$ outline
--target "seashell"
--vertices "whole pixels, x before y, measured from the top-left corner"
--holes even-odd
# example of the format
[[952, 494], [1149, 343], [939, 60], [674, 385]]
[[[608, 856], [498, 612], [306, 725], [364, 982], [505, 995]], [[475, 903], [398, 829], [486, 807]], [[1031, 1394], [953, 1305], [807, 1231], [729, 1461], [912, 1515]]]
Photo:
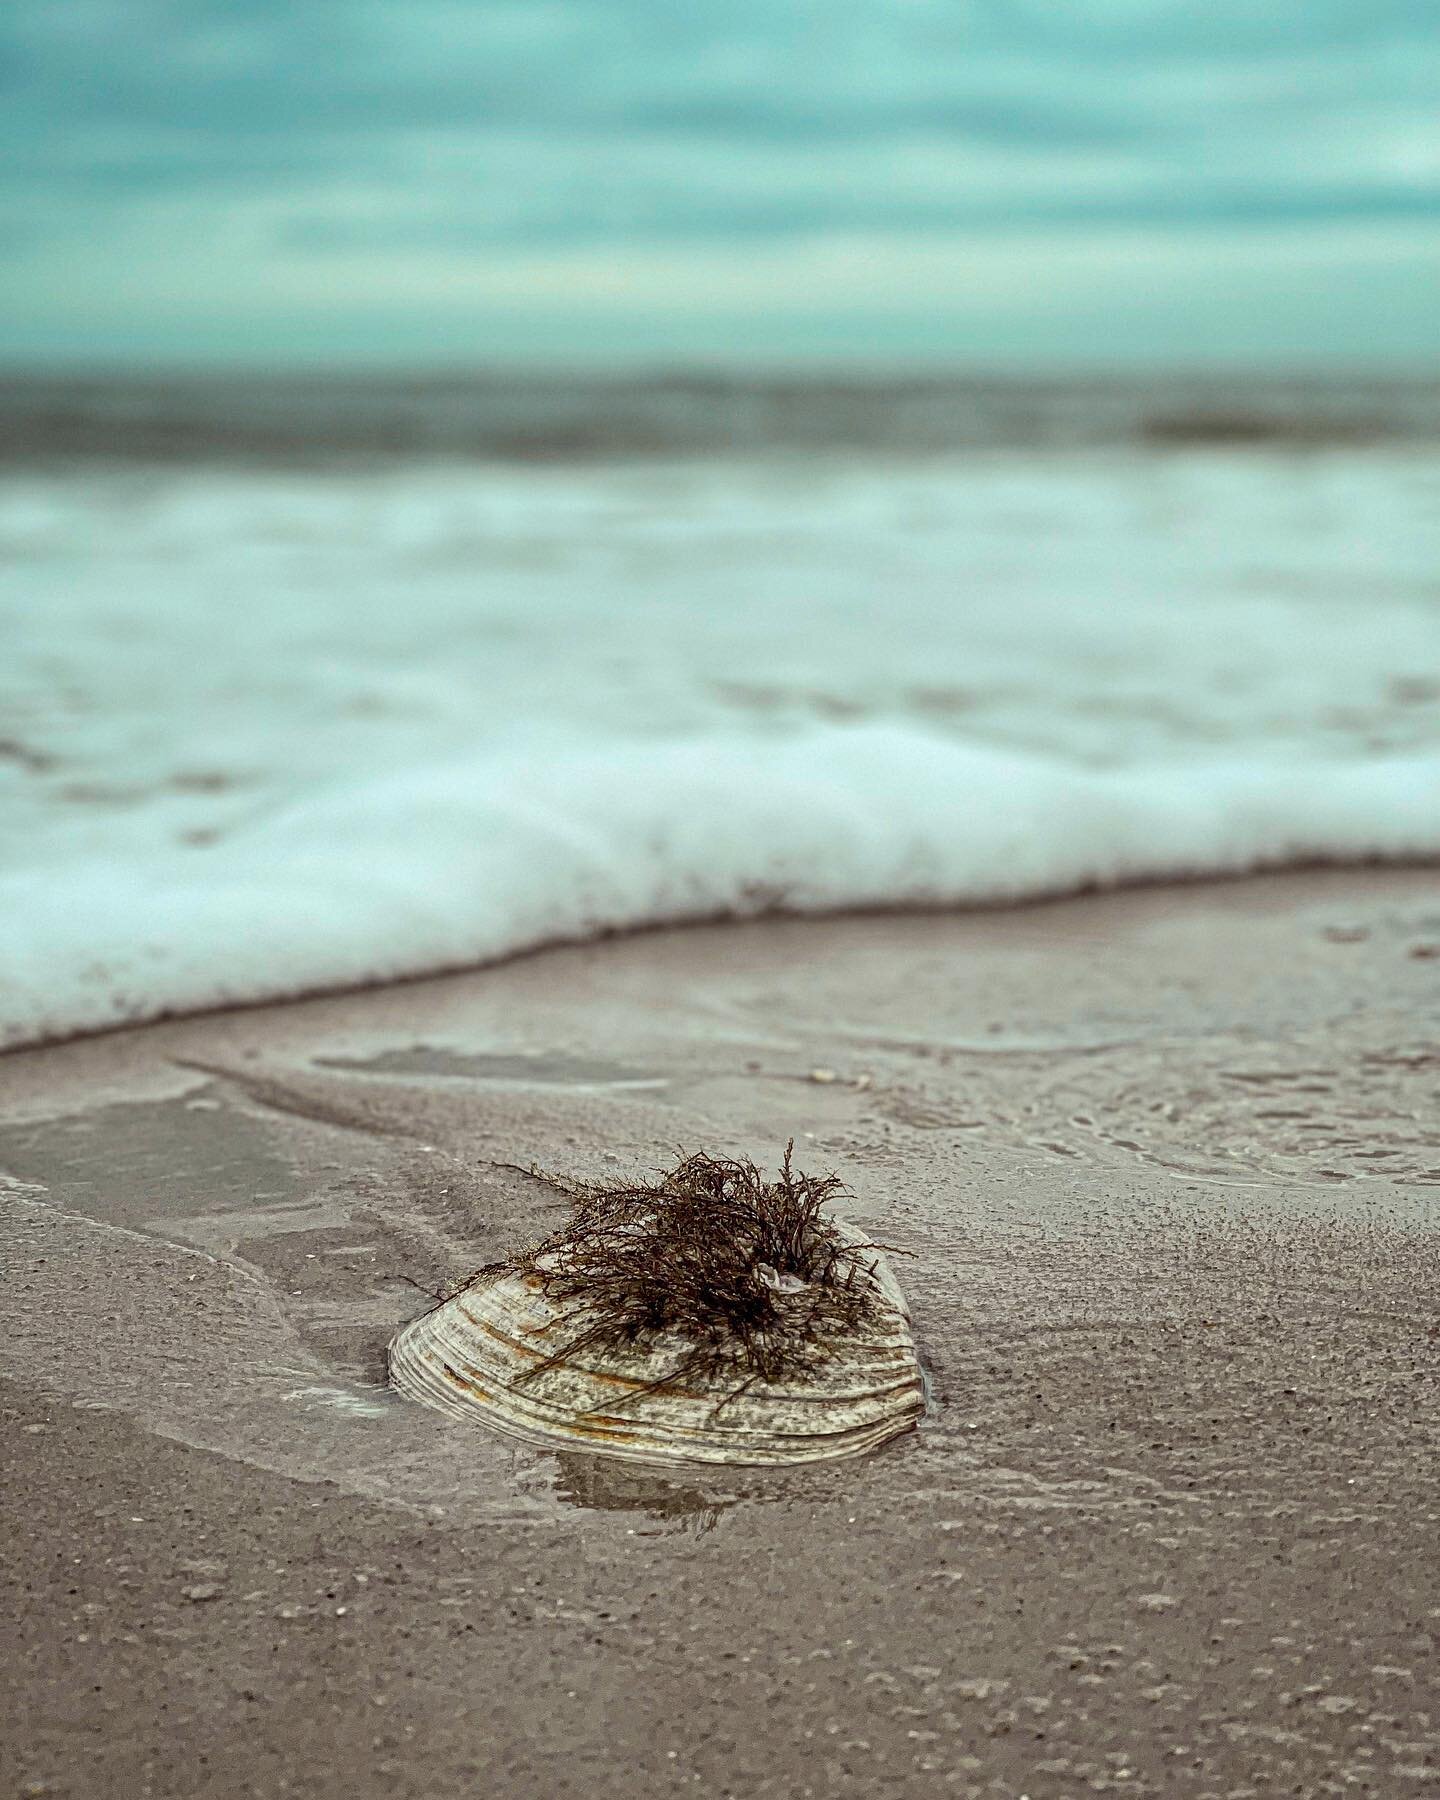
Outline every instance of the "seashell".
[[[799, 1360], [761, 1374], [744, 1362], [697, 1355], [694, 1339], [670, 1327], [627, 1339], [608, 1329], [605, 1310], [576, 1272], [591, 1244], [585, 1222], [516, 1263], [483, 1271], [430, 1312], [401, 1329], [390, 1346], [391, 1381], [398, 1391], [450, 1415], [540, 1448], [592, 1451], [659, 1465], [714, 1464], [783, 1465], [858, 1455], [913, 1427], [924, 1410], [924, 1387], [905, 1299], [883, 1255], [843, 1222], [811, 1214], [811, 1227], [826, 1248], [809, 1279], [758, 1260], [751, 1266], [765, 1308], [806, 1307], [803, 1317], [825, 1320]], [[633, 1215], [603, 1223], [630, 1247], [637, 1227]], [[813, 1311], [827, 1281], [844, 1305]], [[763, 1332], [754, 1347], [764, 1359]]]

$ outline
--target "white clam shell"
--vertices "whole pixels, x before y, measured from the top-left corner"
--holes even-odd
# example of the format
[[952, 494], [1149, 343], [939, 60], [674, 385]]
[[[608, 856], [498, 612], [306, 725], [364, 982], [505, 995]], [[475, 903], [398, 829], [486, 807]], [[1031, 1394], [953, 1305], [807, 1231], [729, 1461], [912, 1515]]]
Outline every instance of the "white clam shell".
[[[533, 1272], [480, 1277], [432, 1311], [401, 1329], [390, 1347], [390, 1376], [396, 1390], [446, 1413], [542, 1448], [597, 1451], [648, 1463], [778, 1465], [825, 1460], [862, 1453], [911, 1428], [924, 1410], [924, 1389], [907, 1308], [893, 1275], [878, 1252], [866, 1249], [859, 1268], [877, 1291], [873, 1318], [830, 1347], [821, 1366], [806, 1379], [745, 1385], [688, 1377], [672, 1386], [665, 1382], [688, 1348], [682, 1339], [621, 1352], [592, 1345], [541, 1367], [582, 1332], [585, 1318], [573, 1302], [553, 1303]], [[843, 1239], [858, 1244], [866, 1241], [836, 1222]]]

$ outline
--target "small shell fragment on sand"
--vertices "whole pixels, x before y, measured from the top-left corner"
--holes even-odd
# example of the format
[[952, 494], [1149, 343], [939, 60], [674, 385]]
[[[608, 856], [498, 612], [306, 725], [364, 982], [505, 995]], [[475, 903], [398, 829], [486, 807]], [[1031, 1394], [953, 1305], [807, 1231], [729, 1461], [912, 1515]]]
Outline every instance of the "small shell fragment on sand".
[[454, 1416], [539, 1447], [591, 1451], [656, 1464], [790, 1464], [858, 1455], [914, 1427], [924, 1409], [923, 1382], [905, 1300], [881, 1252], [854, 1229], [820, 1210], [839, 1182], [792, 1174], [788, 1151], [779, 1182], [765, 1182], [751, 1163], [693, 1156], [650, 1187], [559, 1183], [576, 1203], [571, 1224], [528, 1253], [479, 1273], [433, 1310], [401, 1329], [390, 1347], [391, 1382], [400, 1392]]

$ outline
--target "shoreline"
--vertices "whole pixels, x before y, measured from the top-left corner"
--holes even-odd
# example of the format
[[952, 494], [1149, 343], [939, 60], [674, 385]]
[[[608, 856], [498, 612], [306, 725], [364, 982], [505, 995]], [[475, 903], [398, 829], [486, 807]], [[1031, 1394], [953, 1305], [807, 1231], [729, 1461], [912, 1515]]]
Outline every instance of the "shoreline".
[[[0, 1187], [10, 1319], [0, 1346], [8, 1616], [0, 1764], [19, 1792], [434, 1794], [483, 1778], [500, 1794], [882, 1794], [903, 1778], [925, 1792], [1016, 1796], [1324, 1791], [1330, 1782], [1417, 1795], [1440, 1778], [1440, 1740], [1422, 1690], [1440, 1625], [1432, 1470], [1440, 1450], [1440, 1143], [1433, 1132], [1440, 1023], [1440, 891], [1424, 867], [1277, 874], [1138, 887], [1011, 907], [685, 925], [537, 951], [474, 971], [154, 1023], [10, 1052], [0, 1059]], [[680, 1144], [775, 1159], [793, 1131], [797, 1165], [843, 1176], [845, 1216], [895, 1242], [935, 1400], [919, 1431], [869, 1458], [793, 1473], [656, 1471], [518, 1448], [404, 1402], [384, 1388], [384, 1344], [430, 1288], [551, 1227], [555, 1197], [523, 1172], [531, 1163], [583, 1176], [657, 1166]]]
[[[679, 934], [806, 924], [828, 925], [848, 921], [968, 918], [992, 919], [1014, 913], [1155, 892], [1226, 889], [1274, 880], [1306, 880], [1318, 877], [1417, 876], [1440, 869], [1440, 856], [1378, 854], [1366, 857], [1319, 856], [1260, 863], [1248, 869], [1167, 873], [1083, 882], [1076, 886], [1009, 897], [847, 905], [824, 909], [774, 907], [738, 915], [729, 909], [662, 922], [645, 920], [529, 943], [493, 956], [462, 960], [411, 973], [298, 987], [293, 992], [165, 1010], [153, 1015], [0, 1043], [0, 1072], [11, 1057], [179, 1024], [304, 1005], [311, 1002], [359, 1000], [388, 991], [477, 976], [555, 954]], [[1434, 927], [1435, 951], [1440, 954], [1440, 917]]]

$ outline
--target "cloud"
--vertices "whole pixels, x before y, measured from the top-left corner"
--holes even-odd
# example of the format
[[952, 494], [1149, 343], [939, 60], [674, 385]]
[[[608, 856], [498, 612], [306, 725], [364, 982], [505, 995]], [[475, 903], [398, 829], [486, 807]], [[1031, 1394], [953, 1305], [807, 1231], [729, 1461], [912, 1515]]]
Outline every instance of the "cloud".
[[52, 285], [123, 258], [162, 308], [204, 288], [207, 272], [264, 273], [280, 299], [330, 279], [356, 316], [413, 261], [524, 267], [541, 258], [607, 254], [658, 318], [683, 264], [705, 246], [732, 258], [773, 246], [802, 259], [827, 242], [971, 244], [1030, 234], [1099, 247], [1116, 233], [1147, 233], [1183, 265], [1182, 243], [1217, 236], [1258, 258], [1260, 233], [1376, 225], [1399, 246], [1432, 232], [1440, 204], [1440, 32], [1430, 0], [1211, 0], [1204, 8], [1174, 0], [791, 0], [731, 0], [723, 9], [679, 7], [671, 0], [344, 0], [307, 8], [271, 0], [12, 0], [0, 13], [0, 234], [17, 262], [16, 297], [0, 301], [0, 325], [38, 343]]

